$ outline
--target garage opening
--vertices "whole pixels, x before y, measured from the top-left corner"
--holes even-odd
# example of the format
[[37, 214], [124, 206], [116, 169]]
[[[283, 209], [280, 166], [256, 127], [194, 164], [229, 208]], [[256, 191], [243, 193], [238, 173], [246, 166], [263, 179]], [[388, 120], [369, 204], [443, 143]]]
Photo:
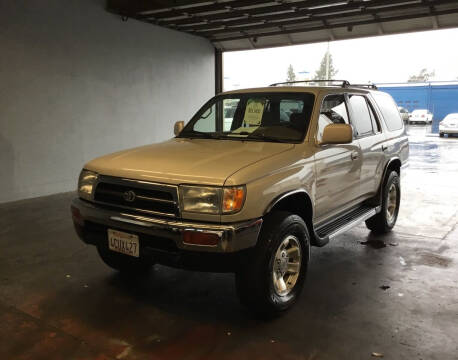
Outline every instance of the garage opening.
[[[457, 0], [107, 0], [0, 0], [0, 359], [173, 359], [456, 359], [458, 274], [458, 137], [457, 81], [456, 29], [458, 25]], [[287, 83], [243, 92], [240, 88], [263, 86], [279, 82]], [[303, 78], [310, 87], [288, 86]]]

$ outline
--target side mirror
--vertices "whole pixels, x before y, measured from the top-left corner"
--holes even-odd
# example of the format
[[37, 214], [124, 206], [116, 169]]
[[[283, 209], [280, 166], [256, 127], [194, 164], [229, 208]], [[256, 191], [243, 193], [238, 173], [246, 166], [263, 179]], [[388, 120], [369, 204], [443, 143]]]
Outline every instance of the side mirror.
[[324, 128], [322, 138], [320, 145], [329, 144], [345, 144], [353, 142], [353, 130], [351, 125], [345, 124], [329, 124]]
[[175, 136], [178, 136], [180, 134], [184, 127], [184, 121], [177, 121], [174, 126], [174, 132]]

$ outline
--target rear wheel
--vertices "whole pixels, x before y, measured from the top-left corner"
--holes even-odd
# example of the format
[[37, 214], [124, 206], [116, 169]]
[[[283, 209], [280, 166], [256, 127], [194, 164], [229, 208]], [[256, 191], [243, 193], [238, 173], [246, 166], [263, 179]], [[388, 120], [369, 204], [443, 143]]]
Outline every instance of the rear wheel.
[[147, 274], [151, 269], [154, 264], [146, 259], [133, 257], [119, 253], [114, 252], [105, 247], [99, 245], [97, 248], [99, 254], [104, 263], [110, 267], [114, 269], [123, 273], [140, 274]]
[[262, 230], [256, 247], [236, 274], [236, 287], [241, 303], [254, 312], [264, 316], [274, 315], [285, 311], [293, 305], [301, 292], [306, 275], [310, 254], [310, 239], [307, 227], [302, 218], [289, 212], [279, 211], [266, 216]]
[[380, 212], [366, 221], [366, 226], [375, 233], [386, 233], [392, 230], [396, 222], [398, 215], [400, 204], [401, 189], [400, 188], [400, 179], [398, 173], [393, 170], [388, 176], [383, 188], [382, 195], [382, 207]]
[[444, 137], [444, 133], [439, 133], [440, 138], [441, 137]]

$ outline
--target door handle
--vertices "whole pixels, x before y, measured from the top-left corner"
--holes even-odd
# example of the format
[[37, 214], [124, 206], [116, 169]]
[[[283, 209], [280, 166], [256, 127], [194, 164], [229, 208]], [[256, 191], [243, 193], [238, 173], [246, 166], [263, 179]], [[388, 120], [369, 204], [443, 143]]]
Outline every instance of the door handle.
[[382, 151], [386, 151], [388, 148], [388, 146], [384, 145], [381, 146]]
[[351, 159], [354, 160], [358, 159], [359, 157], [359, 153], [357, 151], [353, 151], [351, 154]]

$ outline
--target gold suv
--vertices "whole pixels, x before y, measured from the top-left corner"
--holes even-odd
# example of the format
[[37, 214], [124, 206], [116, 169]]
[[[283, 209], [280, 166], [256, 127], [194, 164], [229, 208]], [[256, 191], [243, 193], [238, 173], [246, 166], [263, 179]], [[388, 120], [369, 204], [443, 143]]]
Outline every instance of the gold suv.
[[297, 84], [275, 84], [269, 87], [224, 92], [209, 100], [184, 127], [183, 121], [175, 124], [175, 137], [167, 141], [103, 156], [87, 163], [81, 173], [78, 186], [78, 198], [74, 199], [71, 208], [76, 231], [84, 242], [95, 245], [103, 261], [113, 268], [135, 276], [148, 271], [156, 263], [170, 266], [203, 271], [235, 272], [237, 289], [241, 302], [253, 310], [265, 314], [279, 313], [290, 307], [298, 298], [305, 279], [310, 256], [310, 245], [323, 246], [343, 232], [364, 221], [369, 229], [378, 233], [389, 232], [396, 223], [400, 202], [400, 173], [409, 156], [408, 141], [400, 114], [393, 99], [373, 86], [351, 85], [347, 82], [327, 81], [324, 86], [292, 86]]

